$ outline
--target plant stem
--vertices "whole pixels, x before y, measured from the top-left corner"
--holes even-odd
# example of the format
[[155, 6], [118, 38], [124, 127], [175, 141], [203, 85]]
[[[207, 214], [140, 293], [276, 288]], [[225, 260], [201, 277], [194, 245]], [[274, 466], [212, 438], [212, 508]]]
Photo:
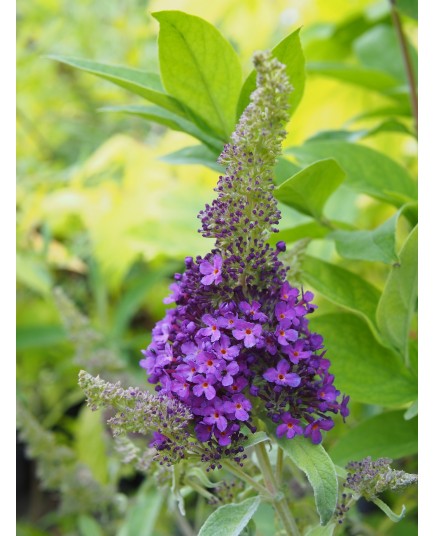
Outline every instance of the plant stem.
[[300, 536], [297, 526], [283, 494], [279, 490], [272, 468], [264, 442], [255, 446], [255, 450], [264, 480], [264, 482], [272, 498], [272, 503], [279, 517], [288, 536]]
[[403, 59], [405, 70], [409, 85], [410, 91], [410, 100], [415, 126], [416, 135], [418, 130], [418, 99], [416, 82], [408, 45], [402, 26], [401, 20], [397, 9], [396, 8], [396, 0], [389, 0], [391, 7], [391, 16], [397, 35]]
[[182, 516], [177, 507], [174, 510], [175, 516], [177, 520], [178, 527], [184, 536], [195, 536], [196, 533], [185, 518], [186, 517]]
[[282, 476], [283, 468], [284, 453], [282, 448], [278, 447], [276, 465], [276, 472], [275, 470], [276, 476], [276, 484], [279, 489], [281, 481]]
[[263, 496], [268, 499], [270, 498], [270, 494], [267, 488], [266, 488], [260, 484], [249, 475], [242, 470], [237, 464], [229, 460], [222, 460], [221, 462], [224, 467], [233, 474], [245, 482], [252, 486], [256, 491]]

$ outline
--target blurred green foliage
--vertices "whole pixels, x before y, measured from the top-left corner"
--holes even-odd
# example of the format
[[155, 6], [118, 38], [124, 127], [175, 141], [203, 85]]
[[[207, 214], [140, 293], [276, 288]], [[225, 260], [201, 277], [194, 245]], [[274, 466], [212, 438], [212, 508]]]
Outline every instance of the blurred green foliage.
[[[95, 485], [119, 490], [134, 477], [133, 470], [122, 465], [98, 416], [83, 408], [83, 396], [77, 385], [77, 373], [83, 365], [94, 372], [146, 386], [138, 361], [141, 349], [147, 345], [154, 322], [162, 316], [169, 277], [182, 268], [183, 256], [201, 254], [210, 247], [197, 233], [196, 214], [210, 198], [217, 176], [215, 160], [219, 150], [211, 145], [184, 150], [198, 140], [134, 114], [99, 112], [103, 106], [143, 106], [143, 98], [46, 56], [62, 55], [157, 72], [159, 64], [157, 45], [158, 22], [149, 13], [174, 8], [203, 17], [218, 28], [233, 45], [241, 60], [240, 77], [231, 98], [231, 111], [215, 138], [224, 139], [235, 122], [236, 94], [249, 73], [252, 51], [272, 47], [302, 25], [300, 35], [307, 72], [304, 94], [290, 123], [285, 157], [276, 170], [279, 200], [290, 205], [282, 207], [281, 238], [295, 245], [300, 238], [312, 238], [306, 252], [292, 254], [303, 284], [314, 287], [322, 315], [316, 322], [325, 335], [338, 384], [354, 398], [348, 427], [339, 424], [326, 442], [341, 463], [362, 436], [369, 443], [363, 432], [387, 406], [387, 426], [376, 426], [371, 443], [387, 436], [398, 438], [395, 452], [413, 471], [415, 446], [413, 419], [400, 425], [401, 412], [415, 399], [416, 342], [413, 288], [409, 279], [415, 268], [414, 252], [406, 237], [414, 224], [415, 174], [417, 169], [416, 144], [407, 81], [387, 2], [363, 0], [272, 2], [223, 0], [211, 4], [193, 0], [182, 1], [18, 0], [17, 86], [18, 204], [17, 231], [17, 380], [19, 404], [32, 411], [25, 417], [38, 442], [61, 453], [68, 452], [67, 480], [83, 465]], [[173, 504], [146, 482], [124, 493], [113, 512], [91, 509], [57, 510], [58, 496], [42, 496], [35, 486], [28, 500], [22, 500], [18, 535], [71, 534], [91, 536], [119, 531], [120, 536], [174, 534], [172, 525], [182, 526]], [[367, 522], [374, 534], [416, 534], [413, 519], [416, 498], [408, 491], [406, 531], [385, 521], [376, 513], [351, 519], [355, 527]], [[417, 10], [413, 1], [397, 2], [416, 69]], [[319, 159], [334, 179], [311, 197], [303, 198], [306, 178]], [[212, 509], [191, 493], [185, 500], [189, 520], [196, 530]], [[395, 290], [403, 285], [390, 267], [398, 261], [405, 264], [407, 286], [404, 309]], [[402, 314], [395, 324], [376, 317], [376, 306], [384, 289], [378, 310], [401, 306]], [[266, 534], [270, 512], [261, 506], [255, 519], [259, 534]], [[348, 355], [365, 347], [367, 357], [356, 370], [348, 365]], [[55, 483], [48, 488], [67, 499], [69, 490]], [[349, 344], [341, 337], [345, 330], [361, 334]], [[325, 223], [334, 229], [334, 240], [326, 239]], [[408, 349], [402, 330], [409, 325], [411, 337]], [[209, 116], [206, 103], [196, 112]], [[360, 379], [373, 383], [369, 393]], [[59, 286], [71, 301], [53, 290]]]

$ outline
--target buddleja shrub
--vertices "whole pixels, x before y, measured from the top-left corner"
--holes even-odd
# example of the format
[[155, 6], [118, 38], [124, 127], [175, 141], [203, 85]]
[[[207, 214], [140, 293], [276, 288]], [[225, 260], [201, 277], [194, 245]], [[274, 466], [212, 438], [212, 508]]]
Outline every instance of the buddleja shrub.
[[[152, 331], [152, 339], [140, 362], [156, 392], [109, 383], [82, 370], [79, 381], [92, 408], [113, 408], [108, 421], [124, 459], [153, 476], [164, 486], [170, 479], [181, 513], [185, 514], [181, 491], [191, 488], [219, 507], [202, 526], [199, 535], [254, 533], [253, 517], [261, 502], [272, 505], [285, 534], [332, 534], [352, 504], [361, 497], [378, 505], [394, 522], [401, 519], [378, 496], [387, 490], [402, 490], [415, 481], [414, 475], [392, 469], [388, 458], [353, 460], [371, 454], [382, 456], [374, 431], [399, 429], [404, 436], [413, 434], [411, 419], [417, 413], [413, 353], [408, 334], [416, 299], [415, 285], [417, 228], [415, 224], [415, 184], [406, 171], [386, 156], [331, 133], [290, 150], [298, 164], [279, 157], [286, 124], [301, 99], [304, 86], [304, 62], [297, 31], [282, 41], [273, 51], [255, 54], [254, 69], [243, 85], [238, 56], [215, 28], [199, 18], [177, 12], [162, 12], [155, 15], [161, 26], [159, 45], [162, 81], [154, 74], [63, 57], [64, 62], [106, 78], [156, 104], [116, 108], [195, 136], [203, 144], [168, 156], [169, 162], [200, 162], [222, 171], [216, 189], [217, 197], [199, 213], [201, 235], [214, 241], [205, 257], [186, 257], [184, 273], [176, 273], [166, 304], [173, 304]], [[398, 212], [376, 230], [359, 230], [324, 215], [324, 205], [345, 179], [352, 189], [395, 206]], [[347, 259], [393, 263], [382, 294], [359, 275], [305, 254], [306, 245], [314, 238], [334, 240], [338, 254]], [[335, 465], [321, 444], [325, 432], [331, 433], [339, 413], [343, 420], [349, 415], [349, 398], [385, 407], [408, 406], [404, 421], [402, 411], [386, 412], [361, 423], [336, 444], [334, 459], [349, 462], [346, 471]], [[293, 470], [305, 473], [312, 488], [320, 525], [309, 512], [310, 500], [306, 488], [297, 494], [281, 478], [288, 459]], [[311, 218], [310, 222], [275, 235], [281, 216], [276, 200]], [[312, 292], [294, 282], [300, 278], [344, 310], [319, 316]], [[398, 256], [395, 252], [395, 229], [399, 216], [406, 216], [410, 230]], [[409, 454], [398, 440], [393, 451], [397, 457]], [[148, 447], [134, 445], [138, 433], [147, 439]], [[343, 479], [342, 499], [339, 495], [338, 477]], [[227, 482], [228, 472], [237, 480]], [[288, 260], [298, 269], [289, 270]]]

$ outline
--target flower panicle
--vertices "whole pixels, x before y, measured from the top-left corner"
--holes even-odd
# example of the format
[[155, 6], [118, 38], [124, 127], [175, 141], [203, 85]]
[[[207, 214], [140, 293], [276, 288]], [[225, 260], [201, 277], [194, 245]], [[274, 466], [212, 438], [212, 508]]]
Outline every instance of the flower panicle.
[[393, 460], [388, 458], [380, 458], [373, 461], [371, 457], [367, 457], [360, 461], [352, 461], [346, 467], [348, 472], [344, 487], [348, 488], [358, 495], [363, 497], [368, 500], [371, 500], [386, 490], [400, 491], [417, 482], [418, 476], [414, 474], [410, 474], [400, 470], [393, 470], [390, 465]]
[[140, 433], [145, 434], [152, 430], [159, 431], [167, 430], [171, 435], [175, 435], [185, 430], [192, 418], [190, 410], [179, 401], [162, 394], [156, 395], [131, 387], [124, 389], [120, 386], [120, 382], [113, 384], [105, 381], [98, 377], [94, 377], [85, 371], [79, 371], [79, 384], [87, 396], [87, 402], [93, 411], [102, 407], [111, 407], [117, 412], [108, 422], [115, 436], [131, 433]]
[[[202, 224], [201, 234], [205, 237], [212, 237], [216, 239], [216, 248], [224, 252], [226, 257], [226, 270], [237, 275], [234, 280], [265, 287], [278, 275], [285, 276], [281, 263], [277, 260], [277, 252], [266, 243], [270, 232], [276, 232], [281, 215], [272, 192], [273, 188], [273, 168], [277, 157], [281, 151], [281, 144], [286, 134], [283, 126], [289, 121], [288, 104], [288, 97], [292, 89], [285, 71], [285, 66], [272, 57], [270, 52], [258, 52], [254, 57], [254, 64], [257, 71], [257, 89], [252, 93], [251, 100], [241, 117], [229, 144], [225, 145], [218, 161], [227, 168], [225, 175], [220, 176], [216, 189], [218, 195], [211, 205], [207, 205], [199, 214]], [[257, 278], [259, 268], [262, 276]]]
[[276, 436], [289, 438], [303, 435], [315, 443], [321, 443], [322, 433], [334, 427], [332, 415], [348, 416], [348, 398], [334, 387], [334, 376], [329, 372], [330, 362], [326, 359], [322, 336], [310, 330], [308, 316], [317, 308], [312, 302], [314, 294], [292, 287], [286, 280], [286, 270], [278, 255], [285, 250], [285, 243], [280, 241], [272, 249], [266, 241], [281, 217], [272, 193], [273, 167], [285, 133], [283, 127], [288, 119], [288, 98], [290, 87], [284, 66], [268, 53], [258, 53], [255, 57], [258, 86], [232, 137], [232, 143], [226, 145], [219, 161], [226, 165], [226, 175], [220, 177], [216, 190], [219, 196], [199, 214], [203, 236], [215, 238], [215, 248], [203, 257], [186, 257], [184, 273], [175, 273], [171, 296], [163, 302], [176, 304], [152, 330], [152, 340], [139, 364], [147, 371], [149, 380], [159, 394], [179, 400], [192, 412], [195, 438], [209, 450], [201, 457], [211, 468], [218, 467], [221, 456], [230, 456], [241, 465], [245, 456], [242, 449], [246, 428], [255, 432], [257, 411], [267, 416], [276, 427]]

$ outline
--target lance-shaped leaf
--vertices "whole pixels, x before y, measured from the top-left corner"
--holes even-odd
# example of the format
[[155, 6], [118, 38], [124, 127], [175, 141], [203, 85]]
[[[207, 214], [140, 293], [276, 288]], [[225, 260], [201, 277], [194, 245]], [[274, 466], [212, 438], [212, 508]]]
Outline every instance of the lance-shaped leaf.
[[[374, 26], [358, 38], [354, 43], [354, 51], [359, 61], [368, 68], [376, 69], [393, 77], [402, 84], [407, 84], [407, 77], [397, 34], [393, 27], [382, 24]], [[407, 43], [409, 53], [414, 71], [417, 74], [417, 52], [411, 44]]]
[[401, 512], [400, 514], [396, 514], [391, 510], [389, 506], [380, 499], [379, 498], [375, 498], [371, 501], [375, 504], [388, 516], [391, 521], [395, 522], [395, 523], [400, 521], [404, 518], [406, 511], [405, 505], [402, 506]]
[[380, 70], [347, 63], [324, 61], [310, 62], [306, 66], [309, 73], [320, 75], [356, 85], [367, 89], [376, 91], [387, 94], [399, 84], [398, 80], [389, 74], [385, 73]]
[[198, 536], [238, 536], [247, 525], [255, 513], [260, 503], [260, 497], [254, 497], [237, 504], [229, 504], [221, 506], [209, 516], [200, 530]]
[[173, 97], [165, 93], [159, 75], [155, 73], [119, 66], [96, 62], [88, 60], [63, 56], [51, 55], [49, 58], [92, 74], [109, 81], [160, 106], [177, 114], [183, 116], [185, 113], [181, 104]]
[[417, 418], [407, 422], [402, 411], [393, 411], [380, 414], [365, 420], [340, 437], [330, 450], [330, 455], [336, 463], [343, 466], [352, 460], [359, 460], [371, 455], [374, 459], [382, 457], [399, 458], [416, 453], [418, 448], [417, 435]]
[[116, 536], [151, 536], [155, 534], [155, 525], [161, 509], [164, 504], [166, 497], [165, 489], [158, 490], [151, 486], [148, 479], [138, 491], [132, 504], [129, 508], [125, 520]]
[[417, 187], [415, 182], [406, 170], [399, 164], [385, 155], [368, 147], [341, 141], [312, 141], [298, 147], [288, 148], [287, 152], [294, 155], [302, 164], [307, 165], [320, 159], [329, 158], [334, 158], [347, 174], [346, 184], [360, 192], [399, 207], [404, 204], [417, 198]]
[[172, 153], [167, 154], [160, 158], [160, 160], [173, 164], [188, 165], [197, 164], [206, 166], [220, 173], [224, 173], [224, 168], [217, 163], [218, 154], [208, 148], [201, 145], [194, 145], [196, 146], [186, 147]]
[[[289, 96], [290, 111], [292, 117], [301, 100], [303, 95], [305, 83], [305, 60], [301, 46], [299, 33], [300, 29], [298, 29], [283, 39], [272, 51], [273, 56], [286, 66], [286, 72], [290, 82], [294, 89]], [[240, 93], [237, 109], [237, 114], [239, 117], [249, 103], [250, 94], [255, 90], [256, 84], [256, 72], [254, 69], [246, 79]]]
[[162, 11], [152, 14], [160, 22], [159, 47], [159, 54], [161, 74], [164, 86], [171, 95], [194, 111], [194, 119], [199, 118], [211, 127], [217, 136], [228, 139], [234, 127], [236, 119], [236, 107], [241, 84], [241, 66], [237, 55], [232, 47], [213, 25], [198, 17], [177, 11]]
[[377, 308], [377, 322], [381, 332], [388, 341], [403, 354], [407, 364], [408, 362], [408, 336], [417, 298], [417, 287], [418, 265], [417, 260], [418, 230], [417, 225], [409, 235], [399, 255], [399, 262], [392, 267]]
[[351, 272], [341, 267], [310, 256], [305, 256], [303, 263], [303, 279], [326, 298], [336, 304], [351, 310], [356, 313], [363, 316], [369, 323], [373, 331], [376, 332], [376, 323], [375, 318], [376, 310], [380, 296], [380, 291], [358, 275]]
[[405, 214], [410, 222], [417, 222], [417, 203], [409, 203], [405, 205], [390, 218], [378, 227], [372, 230], [335, 231], [329, 235], [335, 242], [337, 252], [343, 257], [358, 260], [376, 261], [391, 264], [399, 261], [396, 251], [396, 231], [398, 220], [401, 214]]
[[196, 138], [212, 150], [219, 154], [223, 145], [221, 141], [214, 137], [206, 133], [195, 124], [189, 120], [179, 116], [174, 113], [157, 106], [126, 105], [128, 106], [112, 106], [100, 108], [99, 111], [112, 112], [119, 112], [138, 116], [144, 119], [158, 123], [174, 130], [184, 132]]
[[343, 257], [351, 259], [383, 262], [390, 265], [398, 260], [395, 249], [396, 235], [396, 227], [399, 214], [398, 212], [374, 230], [341, 231], [334, 232], [329, 235], [335, 242], [337, 252]]
[[305, 214], [313, 217], [319, 220], [322, 218], [322, 212], [325, 204], [330, 195], [335, 191], [345, 178], [345, 173], [335, 160], [330, 158], [316, 162], [301, 170], [277, 187], [275, 191], [275, 197], [283, 203]]
[[296, 437], [290, 440], [285, 438], [277, 439], [278, 444], [291, 459], [306, 475], [313, 489], [315, 498], [316, 506], [320, 519], [322, 525], [326, 525], [330, 520], [334, 513], [336, 507], [338, 496], [338, 484], [337, 477], [334, 465], [324, 448], [320, 445], [314, 445], [307, 439], [303, 437]]
[[313, 315], [310, 321], [312, 328], [324, 337], [324, 343], [332, 363], [331, 372], [335, 374], [338, 387], [343, 391], [351, 396], [352, 400], [376, 405], [389, 406], [398, 405], [413, 401], [417, 395], [417, 382], [413, 374], [407, 370], [399, 356], [391, 350], [381, 345], [375, 338], [365, 321], [361, 318], [351, 313], [339, 313], [317, 316]]

